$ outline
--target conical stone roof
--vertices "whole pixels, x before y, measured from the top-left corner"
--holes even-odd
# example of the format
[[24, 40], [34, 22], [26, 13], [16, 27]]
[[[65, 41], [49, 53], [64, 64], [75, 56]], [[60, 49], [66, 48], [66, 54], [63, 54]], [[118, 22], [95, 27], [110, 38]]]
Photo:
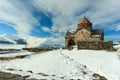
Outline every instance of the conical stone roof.
[[80, 24], [84, 23], [89, 24], [93, 24], [85, 17], [78, 23]]

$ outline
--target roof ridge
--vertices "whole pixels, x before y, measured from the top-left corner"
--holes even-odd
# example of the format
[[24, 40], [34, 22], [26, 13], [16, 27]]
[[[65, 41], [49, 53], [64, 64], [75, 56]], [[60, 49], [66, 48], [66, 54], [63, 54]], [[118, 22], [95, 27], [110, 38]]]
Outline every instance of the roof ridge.
[[83, 23], [87, 23], [92, 24], [92, 22], [85, 17], [87, 16], [85, 16], [81, 19], [83, 20], [80, 20], [79, 24]]

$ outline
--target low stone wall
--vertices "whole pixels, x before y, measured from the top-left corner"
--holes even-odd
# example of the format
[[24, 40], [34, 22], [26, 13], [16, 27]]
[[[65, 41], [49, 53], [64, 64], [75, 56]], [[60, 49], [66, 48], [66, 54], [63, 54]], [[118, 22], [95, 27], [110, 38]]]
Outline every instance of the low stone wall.
[[82, 49], [86, 49], [97, 50], [113, 50], [113, 42], [111, 41], [79, 41], [77, 44], [77, 46], [78, 50]]
[[50, 51], [54, 49], [57, 49], [58, 48], [53, 48], [53, 49], [49, 48], [23, 48], [23, 50], [26, 50], [32, 52], [39, 52]]
[[15, 59], [20, 59], [25, 57], [29, 55], [18, 55], [20, 56], [10, 57], [0, 57], [0, 61], [7, 61]]

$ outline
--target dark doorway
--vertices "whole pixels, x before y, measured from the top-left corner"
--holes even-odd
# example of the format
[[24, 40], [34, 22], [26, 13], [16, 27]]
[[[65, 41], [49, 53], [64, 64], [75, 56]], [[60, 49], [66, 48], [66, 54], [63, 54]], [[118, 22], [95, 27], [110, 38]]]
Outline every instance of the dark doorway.
[[72, 39], [68, 41], [68, 47], [76, 45], [75, 44], [74, 39], [73, 41]]

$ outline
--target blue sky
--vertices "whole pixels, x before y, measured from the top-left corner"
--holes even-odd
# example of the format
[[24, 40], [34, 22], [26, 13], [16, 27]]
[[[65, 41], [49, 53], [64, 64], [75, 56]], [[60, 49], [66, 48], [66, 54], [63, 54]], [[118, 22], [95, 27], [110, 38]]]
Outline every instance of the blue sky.
[[119, 6], [120, 0], [76, 0], [0, 0], [0, 34], [12, 34], [25, 35], [29, 35], [38, 37], [57, 38], [64, 37], [65, 35], [66, 30], [71, 29], [76, 29], [77, 27], [78, 22], [81, 20], [84, 15], [93, 23], [93, 28], [96, 29], [103, 29], [105, 32], [105, 40], [107, 40], [120, 41], [120, 4]]

